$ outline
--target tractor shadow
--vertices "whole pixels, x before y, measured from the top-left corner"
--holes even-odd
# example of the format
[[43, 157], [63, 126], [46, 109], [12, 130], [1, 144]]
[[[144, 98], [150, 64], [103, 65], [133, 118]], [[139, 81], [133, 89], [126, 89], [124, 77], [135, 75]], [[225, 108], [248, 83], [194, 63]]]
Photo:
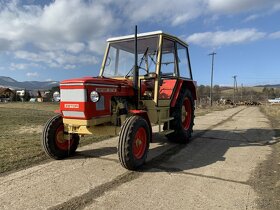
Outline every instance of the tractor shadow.
[[[138, 171], [143, 172], [159, 172], [159, 169], [170, 172], [175, 172], [198, 168], [210, 165], [220, 161], [225, 161], [225, 154], [230, 148], [247, 147], [262, 147], [280, 142], [280, 136], [275, 135], [280, 133], [280, 130], [264, 129], [251, 129], [247, 130], [196, 130], [191, 141], [187, 144], [180, 144], [170, 143], [165, 136], [158, 133], [153, 133], [153, 141], [151, 144], [157, 143], [157, 146], [149, 149], [148, 159], [145, 165]], [[97, 158], [105, 159], [108, 155], [117, 154], [117, 148], [115, 144], [111, 146], [79, 151], [77, 153], [72, 159]], [[109, 161], [118, 162], [117, 155], [112, 158], [107, 158]]]
[[93, 158], [99, 158], [101, 157], [110, 155], [118, 153], [117, 152], [117, 148], [115, 147], [103, 147], [101, 148], [96, 148], [88, 150], [77, 151], [75, 155], [75, 156], [72, 157], [72, 159], [76, 159]]
[[[71, 157], [71, 159], [75, 159], [94, 158], [99, 158], [110, 155], [115, 154], [117, 154], [117, 141], [115, 146], [106, 147], [96, 148], [85, 150], [78, 150], [75, 155], [76, 156]], [[159, 147], [152, 149], [151, 148], [149, 152], [155, 153], [157, 150], [161, 150], [167, 147], [167, 143], [168, 143], [165, 137], [166, 136], [161, 135], [157, 133], [153, 133], [153, 143], [158, 143]], [[106, 141], [106, 138], [105, 140], [102, 141]], [[93, 145], [95, 144], [94, 142]]]
[[[158, 156], [147, 162], [141, 171], [146, 172], [157, 172], [162, 171], [174, 172], [183, 171], [196, 168], [199, 168], [213, 164], [219, 161], [226, 161], [225, 155], [231, 148], [254, 147], [262, 147], [280, 142], [279, 130], [265, 129], [250, 129], [246, 130], [196, 130], [191, 141], [187, 144], [173, 144], [175, 146], [163, 152]], [[161, 141], [166, 137], [160, 136], [155, 136], [155, 142]], [[156, 152], [157, 149], [165, 149], [161, 147], [149, 150], [150, 153]], [[236, 152], [237, 156], [238, 152]]]

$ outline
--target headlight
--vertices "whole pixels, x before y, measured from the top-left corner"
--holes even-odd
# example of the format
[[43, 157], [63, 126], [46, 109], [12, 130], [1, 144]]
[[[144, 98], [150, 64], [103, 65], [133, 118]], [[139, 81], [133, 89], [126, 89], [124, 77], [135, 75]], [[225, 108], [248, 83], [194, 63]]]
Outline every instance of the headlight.
[[90, 94], [91, 101], [94, 102], [98, 102], [100, 98], [99, 93], [95, 91], [92, 91]]
[[60, 93], [57, 91], [53, 93], [53, 97], [54, 101], [59, 102], [60, 100]]

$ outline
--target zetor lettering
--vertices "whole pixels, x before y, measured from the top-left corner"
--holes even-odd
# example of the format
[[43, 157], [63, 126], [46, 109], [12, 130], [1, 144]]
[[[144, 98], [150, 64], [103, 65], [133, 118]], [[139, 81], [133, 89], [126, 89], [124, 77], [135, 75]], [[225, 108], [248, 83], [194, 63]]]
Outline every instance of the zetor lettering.
[[68, 108], [69, 110], [69, 108], [72, 109], [70, 108], [74, 109], [78, 109], [79, 108], [79, 104], [64, 104], [64, 108]]

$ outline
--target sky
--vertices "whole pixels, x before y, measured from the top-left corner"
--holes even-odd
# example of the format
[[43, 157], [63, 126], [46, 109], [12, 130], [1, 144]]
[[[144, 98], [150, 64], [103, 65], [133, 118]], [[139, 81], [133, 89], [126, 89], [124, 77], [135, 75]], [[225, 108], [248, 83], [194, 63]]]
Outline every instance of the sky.
[[209, 85], [211, 76], [211, 58], [208, 54], [216, 51], [214, 62], [214, 84], [223, 85], [233, 85], [233, 76], [237, 74], [237, 84], [247, 86], [269, 84], [280, 84], [280, 0], [177, 0], [172, 2], [168, 0], [48, 0], [0, 0], [0, 76], [8, 76], [20, 81], [60, 81], [66, 79], [88, 76], [98, 76], [106, 44], [106, 40], [111, 37], [134, 34], [134, 25], [138, 25], [138, 33], [160, 30], [179, 37], [188, 43], [194, 80], [199, 84]]

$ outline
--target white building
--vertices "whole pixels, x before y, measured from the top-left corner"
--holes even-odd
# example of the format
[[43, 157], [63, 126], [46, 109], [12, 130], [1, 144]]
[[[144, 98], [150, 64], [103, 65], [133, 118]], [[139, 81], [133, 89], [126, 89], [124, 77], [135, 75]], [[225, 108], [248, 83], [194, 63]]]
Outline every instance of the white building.
[[273, 104], [278, 103], [280, 103], [280, 98], [276, 98], [274, 99], [268, 99], [268, 102]]

